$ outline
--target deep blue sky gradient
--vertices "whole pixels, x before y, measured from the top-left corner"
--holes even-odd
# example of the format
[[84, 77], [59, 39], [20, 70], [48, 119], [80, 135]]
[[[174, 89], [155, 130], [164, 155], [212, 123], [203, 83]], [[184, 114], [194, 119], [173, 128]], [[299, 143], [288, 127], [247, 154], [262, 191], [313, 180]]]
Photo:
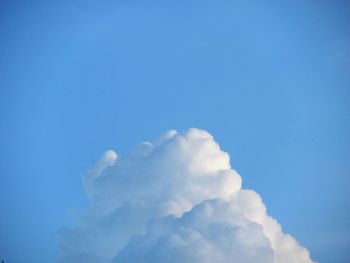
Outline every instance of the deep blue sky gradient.
[[58, 253], [57, 232], [59, 228], [73, 224], [71, 213], [88, 205], [79, 176], [106, 150], [113, 149], [121, 154], [126, 153], [138, 143], [152, 139], [170, 129], [184, 130], [192, 126], [208, 130], [231, 156], [231, 164], [242, 175], [244, 188], [252, 188], [261, 194], [270, 214], [280, 222], [286, 232], [291, 233], [310, 250], [313, 259], [326, 263], [348, 262], [350, 246], [350, 136], [350, 3], [344, 0], [314, 1], [309, 0], [285, 1], [212, 1], [207, 0], [151, 1], [2, 1], [0, 5], [0, 188], [0, 257], [10, 263], [33, 262], [53, 262]]

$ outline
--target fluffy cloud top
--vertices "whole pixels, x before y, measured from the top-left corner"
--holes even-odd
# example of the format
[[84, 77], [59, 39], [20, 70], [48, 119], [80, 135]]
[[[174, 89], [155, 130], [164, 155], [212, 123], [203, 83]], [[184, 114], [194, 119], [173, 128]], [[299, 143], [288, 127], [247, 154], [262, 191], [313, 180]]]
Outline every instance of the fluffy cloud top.
[[254, 191], [241, 189], [242, 180], [238, 173], [231, 168], [228, 154], [222, 151], [209, 132], [197, 129], [191, 129], [181, 134], [173, 130], [168, 132], [153, 143], [144, 142], [128, 155], [119, 157], [114, 151], [109, 150], [101, 158], [82, 178], [91, 204], [87, 211], [77, 217], [77, 227], [60, 230], [61, 257], [58, 262], [111, 263], [171, 262], [194, 263], [198, 262], [205, 263], [312, 263], [309, 254], [292, 236], [283, 233], [280, 224], [266, 213], [266, 209], [259, 195]]

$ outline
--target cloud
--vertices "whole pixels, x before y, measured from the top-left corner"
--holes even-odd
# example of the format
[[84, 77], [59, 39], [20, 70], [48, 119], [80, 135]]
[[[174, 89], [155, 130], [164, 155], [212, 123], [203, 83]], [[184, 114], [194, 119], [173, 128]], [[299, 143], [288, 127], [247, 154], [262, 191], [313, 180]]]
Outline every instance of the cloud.
[[58, 262], [124, 263], [159, 262], [224, 263], [228, 262], [251, 263], [308, 263], [312, 262], [308, 251], [304, 248], [291, 236], [283, 233], [280, 224], [266, 213], [266, 209], [259, 195], [254, 191], [241, 189], [242, 179], [230, 165], [229, 155], [223, 151], [208, 132], [197, 129], [190, 129], [182, 134], [172, 130], [153, 142], [144, 142], [128, 155], [119, 156], [113, 151], [107, 151], [97, 163], [82, 177], [91, 206], [77, 217], [77, 227], [62, 229], [60, 234], [61, 255]]

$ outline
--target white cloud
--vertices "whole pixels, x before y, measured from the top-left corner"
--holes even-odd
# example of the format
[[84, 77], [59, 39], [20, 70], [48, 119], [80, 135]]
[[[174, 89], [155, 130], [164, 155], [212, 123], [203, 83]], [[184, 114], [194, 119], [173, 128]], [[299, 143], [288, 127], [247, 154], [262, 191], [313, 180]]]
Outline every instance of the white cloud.
[[61, 230], [60, 240], [62, 254], [58, 262], [89, 262], [96, 263], [111, 262], [115, 263], [160, 262], [211, 262], [262, 263], [266, 262], [283, 263], [307, 263], [312, 262], [307, 251], [292, 237], [283, 233], [278, 222], [266, 214], [266, 209], [259, 195], [254, 191], [241, 189], [241, 177], [230, 166], [229, 155], [221, 150], [219, 146], [208, 132], [197, 129], [191, 129], [183, 133], [178, 133], [172, 129], [153, 143], [144, 142], [128, 155], [119, 156], [113, 151], [106, 152], [93, 168], [88, 171], [83, 179], [91, 205], [86, 212], [78, 217], [77, 227]]

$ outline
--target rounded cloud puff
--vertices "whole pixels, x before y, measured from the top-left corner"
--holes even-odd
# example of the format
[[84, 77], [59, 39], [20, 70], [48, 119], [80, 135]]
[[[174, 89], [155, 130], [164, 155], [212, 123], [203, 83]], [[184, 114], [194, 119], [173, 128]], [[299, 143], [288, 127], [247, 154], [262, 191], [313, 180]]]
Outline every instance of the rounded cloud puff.
[[82, 177], [91, 205], [87, 211], [79, 216], [76, 228], [60, 230], [61, 257], [58, 262], [94, 262], [98, 263], [109, 262], [117, 263], [126, 262], [200, 262], [279, 263], [312, 263], [308, 251], [304, 248], [292, 237], [283, 233], [278, 222], [266, 214], [266, 209], [259, 195], [255, 191], [241, 189], [242, 180], [238, 173], [230, 167], [229, 155], [221, 150], [219, 146], [208, 132], [197, 129], [190, 129], [182, 134], [171, 130], [152, 143], [144, 142], [128, 155], [119, 156], [113, 151], [107, 151], [99, 161]]
[[194, 262], [243, 262], [259, 262], [264, 263], [273, 262], [274, 253], [269, 240], [264, 234], [262, 226], [245, 218], [242, 214], [236, 202], [217, 199], [216, 200], [204, 201], [194, 207], [180, 218], [171, 217], [167, 217], [157, 222], [150, 223], [146, 234], [134, 236], [124, 248], [118, 254], [112, 263], [139, 262], [183, 262], [187, 263]]

